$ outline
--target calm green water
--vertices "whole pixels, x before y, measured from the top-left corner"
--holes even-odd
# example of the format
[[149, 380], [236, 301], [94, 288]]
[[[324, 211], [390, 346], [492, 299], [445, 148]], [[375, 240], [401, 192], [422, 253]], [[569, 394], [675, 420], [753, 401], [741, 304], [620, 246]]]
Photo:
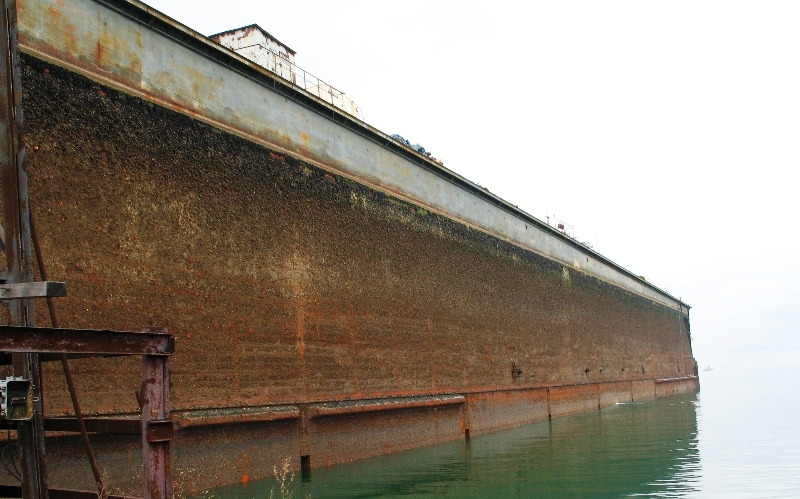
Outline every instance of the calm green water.
[[[622, 404], [599, 412], [583, 414], [473, 438], [468, 442], [456, 442], [313, 471], [311, 481], [303, 482], [296, 477], [291, 489], [297, 498], [406, 496], [415, 497], [609, 497], [632, 496], [671, 497], [800, 497], [800, 425], [797, 421], [800, 399], [790, 370], [744, 372], [738, 369], [720, 369], [701, 374], [702, 392], [696, 395], [669, 397], [641, 403]], [[278, 490], [273, 481], [214, 490], [213, 497], [247, 498], [268, 497], [271, 489]]]

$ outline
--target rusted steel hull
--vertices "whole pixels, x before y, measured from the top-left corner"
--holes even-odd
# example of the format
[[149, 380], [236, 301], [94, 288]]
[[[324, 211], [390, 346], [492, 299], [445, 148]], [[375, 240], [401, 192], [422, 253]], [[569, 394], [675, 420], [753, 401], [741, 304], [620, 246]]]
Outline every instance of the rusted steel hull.
[[548, 258], [676, 310], [689, 313], [686, 304], [619, 265], [446, 168], [248, 60], [233, 54], [205, 37], [134, 0], [79, 0], [67, 3], [57, 0], [28, 0], [20, 5], [20, 45], [26, 52], [69, 69], [97, 81], [260, 144], [371, 187]]
[[[696, 367], [691, 351], [687, 306], [654, 289], [620, 285], [602, 277], [615, 267], [593, 274], [497, 235], [451, 215], [437, 214], [382, 186], [347, 174], [310, 151], [293, 151], [207, 124], [209, 120], [124, 88], [136, 76], [122, 71], [92, 79], [80, 68], [99, 58], [125, 65], [129, 52], [104, 41], [90, 54], [59, 63], [56, 49], [45, 57], [42, 46], [23, 57], [23, 100], [31, 202], [50, 276], [70, 284], [70, 294], [57, 303], [63, 327], [137, 329], [143, 323], [166, 324], [176, 341], [169, 403], [177, 428], [171, 447], [175, 494], [271, 475], [272, 466], [288, 456], [296, 465], [322, 466], [446, 441], [544, 419], [697, 388]], [[85, 412], [96, 415], [133, 414], [140, 410], [130, 398], [141, 366], [135, 361], [116, 359], [74, 360], [74, 374]], [[115, 493], [135, 493], [140, 487], [141, 442], [97, 439], [98, 459]], [[50, 482], [63, 488], [84, 487], [92, 481], [73, 440], [59, 436], [47, 444], [55, 453]], [[71, 407], [57, 368], [45, 363], [45, 410], [50, 416], [68, 415]], [[129, 35], [109, 32], [112, 40]]]

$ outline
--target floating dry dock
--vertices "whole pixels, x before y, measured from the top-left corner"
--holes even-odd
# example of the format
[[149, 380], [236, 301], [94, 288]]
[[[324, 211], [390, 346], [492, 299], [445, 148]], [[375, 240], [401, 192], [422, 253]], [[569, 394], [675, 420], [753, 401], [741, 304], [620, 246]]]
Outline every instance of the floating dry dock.
[[[297, 468], [321, 466], [446, 441], [543, 419], [698, 388], [689, 335], [689, 306], [604, 257], [377, 130], [139, 2], [119, 0], [18, 0], [26, 157], [31, 205], [51, 277], [68, 282], [70, 293], [56, 304], [65, 327], [138, 330], [147, 322], [167, 326], [177, 343], [171, 360], [172, 472], [176, 494], [271, 475], [272, 465], [289, 456]], [[77, 361], [72, 365], [84, 410], [94, 415], [135, 414], [138, 362], [120, 358]], [[93, 438], [100, 465], [114, 491], [131, 494], [141, 490], [140, 445], [134, 437], [112, 438]], [[56, 435], [47, 439], [50, 483], [92, 489], [93, 481], [76, 439]], [[68, 415], [72, 409], [58, 369], [46, 363], [44, 410], [48, 416]]]

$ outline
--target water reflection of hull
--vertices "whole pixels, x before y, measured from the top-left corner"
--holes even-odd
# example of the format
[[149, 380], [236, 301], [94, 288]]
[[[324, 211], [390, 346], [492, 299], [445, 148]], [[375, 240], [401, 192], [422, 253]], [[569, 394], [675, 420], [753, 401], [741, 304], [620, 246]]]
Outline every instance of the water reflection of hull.
[[[697, 443], [697, 418], [693, 395], [680, 395], [641, 403], [623, 404], [603, 411], [537, 423], [471, 439], [467, 442], [456, 442], [316, 471], [312, 481], [298, 485], [295, 491], [304, 497], [372, 497], [393, 495], [470, 497], [615, 497], [634, 495], [668, 496], [692, 493], [694, 482], [699, 475], [700, 459]], [[262, 492], [266, 495], [274, 483], [266, 482], [246, 492], [257, 496]], [[226, 489], [221, 494], [235, 496], [237, 489]]]

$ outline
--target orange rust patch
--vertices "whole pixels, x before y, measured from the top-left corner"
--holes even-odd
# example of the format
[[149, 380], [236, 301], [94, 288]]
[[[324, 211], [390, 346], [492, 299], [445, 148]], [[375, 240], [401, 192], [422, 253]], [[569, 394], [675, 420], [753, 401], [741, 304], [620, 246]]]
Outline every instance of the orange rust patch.
[[96, 42], [95, 54], [95, 58], [98, 65], [101, 65], [104, 57], [104, 47], [101, 41]]

